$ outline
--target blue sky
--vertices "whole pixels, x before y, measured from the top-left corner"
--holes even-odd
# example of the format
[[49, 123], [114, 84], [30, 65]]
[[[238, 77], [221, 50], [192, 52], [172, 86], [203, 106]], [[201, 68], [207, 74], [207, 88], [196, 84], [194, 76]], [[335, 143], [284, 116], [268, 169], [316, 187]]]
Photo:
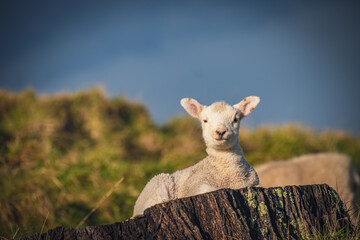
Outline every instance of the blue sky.
[[0, 88], [16, 92], [31, 86], [39, 93], [49, 94], [66, 91], [70, 92], [98, 85], [106, 89], [108, 96], [124, 95], [145, 104], [154, 120], [160, 124], [177, 115], [186, 114], [179, 104], [181, 97], [192, 97], [206, 105], [218, 100], [224, 100], [234, 105], [247, 95], [258, 95], [261, 99], [259, 106], [245, 121], [245, 125], [252, 126], [274, 124], [279, 125], [290, 122], [301, 123], [317, 129], [342, 129], [356, 134], [360, 134], [360, 78], [360, 4], [355, 1], [101, 1], [71, 1], [3, 0], [0, 4]]

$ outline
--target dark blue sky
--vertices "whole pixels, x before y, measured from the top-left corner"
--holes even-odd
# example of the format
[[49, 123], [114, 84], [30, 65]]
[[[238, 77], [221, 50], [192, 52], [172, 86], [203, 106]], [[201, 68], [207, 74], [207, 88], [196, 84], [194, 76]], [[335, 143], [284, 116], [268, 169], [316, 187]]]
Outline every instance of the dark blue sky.
[[356, 134], [360, 134], [360, 78], [360, 5], [358, 1], [99, 1], [52, 1], [2, 0], [0, 6], [0, 88], [16, 91], [32, 86], [38, 93], [52, 93], [85, 89], [95, 85], [104, 86], [109, 96], [122, 95], [145, 103], [153, 117], [159, 124], [178, 114], [185, 114], [179, 103], [181, 97], [192, 97], [206, 105], [220, 99], [234, 104], [249, 95], [259, 95], [262, 101], [255, 112], [245, 121], [245, 125], [280, 124], [289, 122], [302, 123], [317, 129], [331, 128], [343, 129]]

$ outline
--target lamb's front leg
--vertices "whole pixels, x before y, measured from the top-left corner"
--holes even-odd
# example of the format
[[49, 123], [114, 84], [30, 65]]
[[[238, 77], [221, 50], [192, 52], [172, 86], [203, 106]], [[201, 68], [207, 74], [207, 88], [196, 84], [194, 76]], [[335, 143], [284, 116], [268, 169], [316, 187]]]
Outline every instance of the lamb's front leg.
[[201, 184], [198, 189], [197, 194], [201, 194], [214, 191], [218, 190], [218, 188], [212, 186], [207, 184]]
[[166, 174], [162, 173], [152, 178], [146, 185], [143, 190], [140, 194], [135, 204], [134, 209], [133, 217], [138, 216], [143, 214], [144, 210], [150, 207], [160, 203], [166, 202], [172, 199], [175, 193], [175, 187], [174, 178], [170, 174]]

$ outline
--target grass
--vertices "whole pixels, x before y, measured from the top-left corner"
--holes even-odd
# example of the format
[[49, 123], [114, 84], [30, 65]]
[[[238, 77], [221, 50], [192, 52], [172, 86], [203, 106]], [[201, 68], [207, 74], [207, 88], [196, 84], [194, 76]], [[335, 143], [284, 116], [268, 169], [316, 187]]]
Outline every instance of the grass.
[[[359, 218], [357, 218], [354, 223], [353, 221], [352, 224], [352, 228], [351, 230], [349, 226], [344, 227], [339, 230], [335, 231], [332, 229], [327, 229], [325, 233], [321, 233], [315, 229], [313, 231], [312, 229], [311, 239], [322, 240], [341, 240], [345, 239], [350, 240], [355, 240], [360, 239], [360, 225]], [[334, 226], [335, 229], [338, 226]]]
[[[177, 117], [162, 126], [157, 126], [150, 117], [146, 109], [142, 104], [130, 101], [122, 97], [107, 98], [101, 90], [95, 88], [84, 92], [44, 96], [38, 96], [31, 89], [16, 94], [0, 90], [0, 235], [4, 238], [18, 237], [37, 232], [44, 232], [57, 226], [76, 227], [89, 214], [83, 225], [93, 225], [108, 224], [125, 220], [131, 216], [134, 203], [139, 193], [150, 178], [159, 172], [171, 172], [194, 164], [206, 155], [199, 124], [193, 119], [188, 117]], [[318, 132], [303, 126], [288, 125], [279, 127], [260, 127], [253, 130], [241, 129], [239, 138], [247, 159], [253, 165], [273, 160], [284, 159], [303, 154], [330, 151], [345, 153], [351, 157], [356, 168], [360, 173], [360, 139], [356, 136], [340, 131], [331, 130]], [[125, 181], [113, 187], [123, 177]]]

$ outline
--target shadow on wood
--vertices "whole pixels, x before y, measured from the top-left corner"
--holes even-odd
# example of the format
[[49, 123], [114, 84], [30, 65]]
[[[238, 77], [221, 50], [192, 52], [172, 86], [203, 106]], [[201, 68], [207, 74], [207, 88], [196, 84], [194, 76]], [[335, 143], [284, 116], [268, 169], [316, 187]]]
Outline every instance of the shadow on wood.
[[266, 189], [262, 188], [247, 188], [236, 190], [224, 189], [204, 194], [176, 200], [154, 206], [146, 210], [144, 215], [124, 222], [101, 226], [93, 226], [71, 229], [60, 227], [50, 230], [42, 235], [36, 234], [22, 239], [138, 239], [265, 239], [305, 239], [314, 236], [325, 235], [337, 232], [345, 228], [351, 233], [355, 230], [347, 213], [344, 209], [337, 193], [327, 185], [308, 185], [306, 186], [292, 186], [278, 187]]

